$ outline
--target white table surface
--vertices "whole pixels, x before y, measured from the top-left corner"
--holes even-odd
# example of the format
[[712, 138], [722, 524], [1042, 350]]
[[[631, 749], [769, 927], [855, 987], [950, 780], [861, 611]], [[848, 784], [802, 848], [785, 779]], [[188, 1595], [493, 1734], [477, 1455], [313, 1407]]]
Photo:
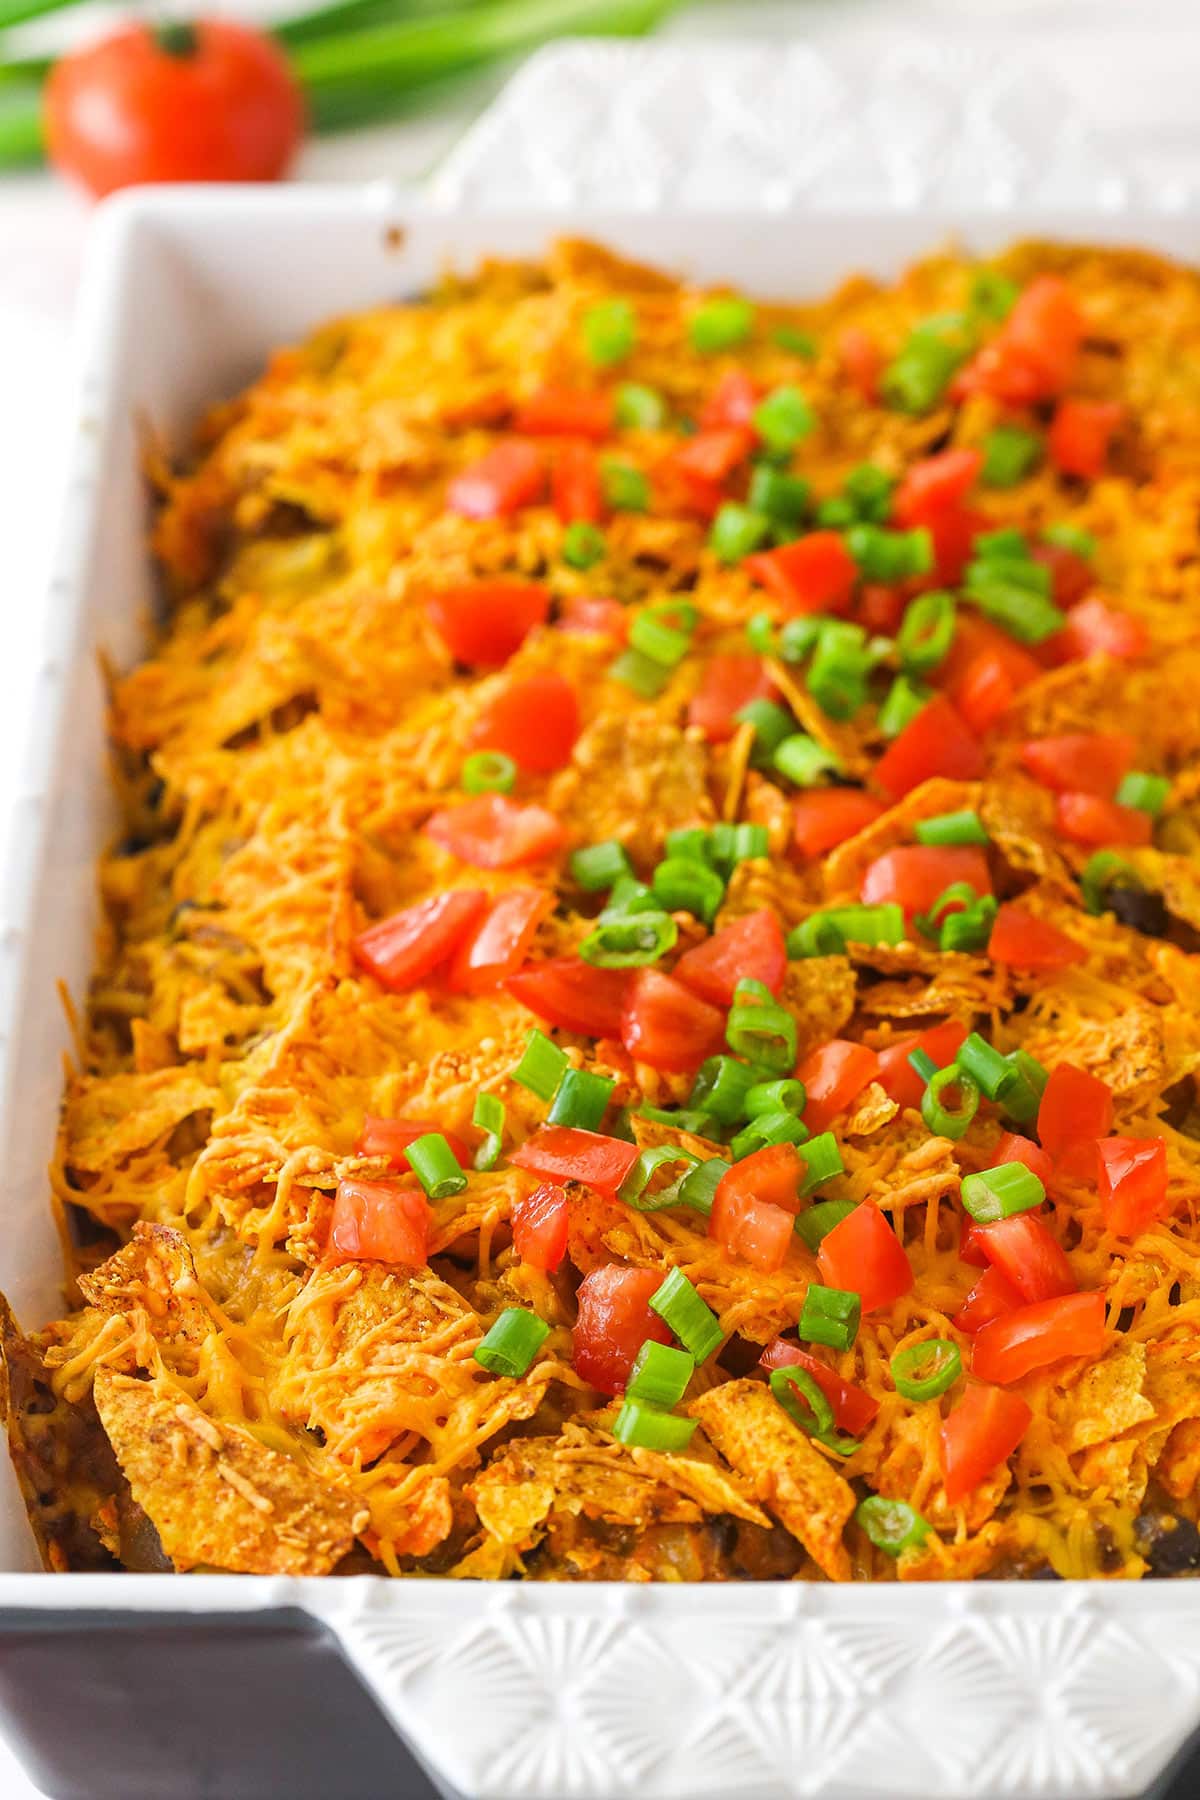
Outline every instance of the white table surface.
[[[1031, 79], [1048, 75], [1104, 125], [1108, 154], [1150, 159], [1159, 177], [1177, 183], [1181, 198], [1200, 189], [1200, 137], [1194, 82], [1200, 63], [1200, 4], [1192, 0], [980, 0], [713, 0], [681, 11], [661, 35], [674, 40], [724, 36], [800, 39], [819, 48], [869, 50], [885, 62], [918, 33], [944, 45], [977, 51], [993, 45], [1028, 58]], [[2, 843], [17, 743], [25, 727], [23, 696], [58, 514], [57, 472], [61, 468], [70, 373], [70, 326], [88, 229], [88, 206], [49, 175], [33, 175], [0, 182], [0, 519], [0, 839]], [[427, 176], [497, 89], [497, 78], [469, 82], [433, 111], [396, 125], [317, 142], [303, 155], [296, 179], [350, 181], [380, 176], [408, 184]], [[0, 1800], [35, 1800], [35, 1793], [0, 1740]], [[58, 35], [79, 30], [74, 10], [53, 22]]]

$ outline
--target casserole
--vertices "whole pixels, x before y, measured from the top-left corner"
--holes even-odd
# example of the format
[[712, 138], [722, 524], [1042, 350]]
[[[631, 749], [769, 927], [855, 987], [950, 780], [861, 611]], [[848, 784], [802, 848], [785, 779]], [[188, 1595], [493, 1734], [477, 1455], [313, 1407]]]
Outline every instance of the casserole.
[[[1187, 1639], [1200, 1611], [1185, 1589], [863, 1590], [852, 1595], [814, 1589], [493, 1591], [420, 1583], [399, 1593], [368, 1577], [335, 1584], [199, 1577], [180, 1586], [124, 1577], [68, 1577], [76, 1607], [188, 1612], [297, 1604], [329, 1625], [389, 1711], [459, 1789], [471, 1793], [683, 1793], [791, 1787], [798, 1762], [805, 1792], [1122, 1793], [1144, 1781], [1188, 1723]], [[7, 904], [6, 962], [13, 986], [3, 1139], [12, 1213], [0, 1278], [24, 1319], [54, 1311], [58, 1252], [44, 1211], [42, 1165], [52, 1132], [65, 1039], [45, 1003], [56, 976], [80, 992], [90, 965], [91, 867], [110, 829], [101, 761], [102, 699], [94, 652], [132, 662], [153, 596], [142, 544], [146, 520], [138, 463], [137, 419], [146, 417], [176, 445], [205, 402], [247, 379], [267, 349], [330, 314], [422, 288], [445, 260], [539, 251], [550, 233], [544, 219], [441, 216], [377, 191], [365, 194], [165, 195], [124, 203], [108, 214], [87, 311], [86, 342], [105, 348], [106, 361], [84, 365], [82, 459], [39, 680], [48, 696], [23, 791], [38, 825], [8, 866], [17, 878]], [[589, 230], [625, 252], [712, 280], [735, 270], [740, 286], [769, 294], [819, 290], [851, 265], [889, 272], [960, 222], [951, 219], [811, 218], [784, 248], [743, 220], [633, 218], [589, 217]], [[61, 1588], [13, 1574], [2, 1598], [7, 1607], [60, 1608]], [[29, 1566], [16, 1497], [4, 1516], [10, 1567]], [[1038, 218], [1043, 235], [1098, 236], [1095, 219]], [[983, 249], [1021, 233], [1020, 219], [991, 219]], [[1132, 234], [1170, 249], [1171, 233], [1161, 220]], [[460, 1689], [470, 1670], [476, 1703], [464, 1720]]]

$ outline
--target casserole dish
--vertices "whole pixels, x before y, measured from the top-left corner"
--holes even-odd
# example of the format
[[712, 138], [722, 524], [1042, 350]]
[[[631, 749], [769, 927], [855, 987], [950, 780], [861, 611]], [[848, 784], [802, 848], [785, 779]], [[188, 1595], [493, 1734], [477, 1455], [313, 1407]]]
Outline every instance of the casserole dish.
[[[479, 1794], [765, 1793], [1122, 1794], [1143, 1785], [1190, 1723], [1200, 1602], [1187, 1586], [889, 1589], [476, 1587], [428, 1581], [398, 1589], [369, 1576], [334, 1583], [199, 1576], [180, 1586], [137, 1576], [70, 1576], [66, 1586], [33, 1574], [23, 1514], [7, 1472], [3, 1529], [6, 1689], [19, 1703], [23, 1684], [12, 1647], [69, 1605], [81, 1657], [71, 1687], [89, 1688], [89, 1662], [115, 1657], [121, 1636], [159, 1643], [158, 1629], [209, 1642], [227, 1674], [230, 1630], [243, 1658], [260, 1641], [262, 1694], [289, 1684], [282, 1640], [327, 1629], [393, 1720], [459, 1792]], [[22, 781], [18, 842], [6, 860], [3, 1150], [10, 1208], [0, 1280], [23, 1319], [54, 1312], [60, 1262], [43, 1190], [68, 1032], [47, 1000], [58, 978], [80, 993], [91, 962], [92, 866], [112, 829], [102, 754], [103, 697], [96, 652], [126, 666], [138, 654], [154, 602], [139, 455], [141, 421], [177, 447], [203, 406], [249, 379], [269, 349], [332, 314], [423, 289], [445, 262], [539, 252], [555, 229], [544, 217], [467, 215], [423, 207], [378, 188], [364, 192], [196, 193], [138, 198], [111, 209], [100, 229], [85, 314], [79, 442], [34, 709], [36, 733]], [[819, 290], [853, 267], [886, 274], [957, 228], [982, 251], [1022, 234], [1029, 220], [994, 214], [982, 234], [955, 217], [823, 214], [768, 233], [743, 217], [588, 216], [588, 231], [627, 254], [768, 294]], [[1041, 235], [1136, 240], [1187, 255], [1187, 221], [1120, 219], [1105, 233], [1094, 218], [1038, 217]], [[117, 1771], [101, 1729], [106, 1715], [116, 1738], [164, 1696], [139, 1684], [87, 1723], [94, 1764]], [[171, 1780], [191, 1778], [183, 1742], [190, 1696], [198, 1724], [233, 1745], [199, 1679], [175, 1699]], [[204, 1792], [155, 1780], [148, 1765], [113, 1776], [112, 1793]], [[362, 1767], [310, 1791], [376, 1792]], [[259, 1792], [245, 1763], [239, 1780], [222, 1767], [212, 1791]], [[71, 1785], [48, 1764], [51, 1792], [98, 1791]], [[254, 1691], [253, 1659], [238, 1664], [241, 1686]]]

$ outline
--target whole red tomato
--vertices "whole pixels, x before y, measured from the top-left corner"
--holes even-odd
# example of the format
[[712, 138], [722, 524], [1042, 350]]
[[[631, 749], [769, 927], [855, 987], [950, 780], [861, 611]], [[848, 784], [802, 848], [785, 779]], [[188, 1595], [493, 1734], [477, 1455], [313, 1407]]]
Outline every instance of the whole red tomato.
[[129, 184], [171, 181], [252, 181], [278, 178], [288, 166], [303, 132], [305, 104], [282, 50], [263, 33], [224, 19], [155, 29], [133, 23], [60, 59], [47, 82], [45, 105], [46, 140], [51, 159], [98, 197]]

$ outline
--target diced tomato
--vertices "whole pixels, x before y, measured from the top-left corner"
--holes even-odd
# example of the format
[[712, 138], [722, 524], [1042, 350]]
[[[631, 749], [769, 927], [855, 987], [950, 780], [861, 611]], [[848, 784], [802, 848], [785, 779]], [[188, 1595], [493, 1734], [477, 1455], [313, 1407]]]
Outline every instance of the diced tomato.
[[1070, 1357], [1096, 1358], [1103, 1351], [1106, 1337], [1104, 1295], [1098, 1291], [1050, 1298], [998, 1318], [977, 1330], [972, 1349], [971, 1372], [983, 1380], [1008, 1385], [1037, 1369]]
[[1032, 1419], [1032, 1411], [1023, 1399], [994, 1387], [972, 1384], [941, 1425], [941, 1442], [943, 1477], [947, 1500], [954, 1506], [967, 1497], [999, 1464], [1006, 1461], [1020, 1443]]
[[880, 1403], [860, 1387], [843, 1379], [837, 1372], [790, 1340], [778, 1336], [769, 1343], [760, 1359], [760, 1366], [767, 1370], [786, 1367], [798, 1367], [807, 1371], [821, 1388], [833, 1411], [835, 1428], [857, 1438], [864, 1434], [878, 1414]]
[[993, 521], [976, 509], [960, 505], [937, 513], [926, 523], [932, 539], [933, 569], [920, 579], [919, 585], [924, 588], [957, 586], [974, 554], [974, 541], [979, 534], [990, 529]]
[[867, 404], [873, 404], [878, 396], [879, 380], [886, 360], [883, 351], [874, 338], [861, 327], [851, 326], [844, 329], [838, 340], [837, 350], [842, 371], [848, 383]]
[[1040, 664], [1027, 650], [989, 621], [966, 609], [960, 609], [956, 618], [954, 638], [946, 657], [934, 677], [955, 704], [961, 706], [964, 679], [974, 663], [983, 656], [989, 655], [999, 662], [1009, 676], [1014, 693], [1045, 673]]
[[1020, 1293], [998, 1267], [988, 1265], [951, 1321], [957, 1329], [967, 1334], [973, 1334], [995, 1319], [1022, 1308], [1025, 1303]]
[[723, 373], [701, 411], [699, 421], [702, 431], [731, 426], [750, 427], [762, 393], [759, 386], [744, 370], [734, 368]]
[[1089, 793], [1061, 793], [1056, 796], [1055, 817], [1058, 829], [1072, 841], [1086, 845], [1124, 845], [1140, 847], [1150, 844], [1152, 837], [1152, 819], [1148, 813]]
[[1083, 336], [1084, 320], [1074, 296], [1060, 276], [1048, 275], [1036, 277], [1022, 293], [994, 340], [982, 349], [957, 379], [958, 392], [983, 391], [1012, 406], [1026, 406], [1061, 395], [1073, 376]]
[[1047, 446], [1051, 460], [1062, 473], [1093, 480], [1104, 471], [1111, 440], [1123, 417], [1123, 408], [1116, 403], [1067, 398], [1059, 402], [1047, 437]]
[[1042, 564], [1050, 570], [1052, 583], [1051, 596], [1055, 604], [1061, 608], [1068, 609], [1079, 603], [1094, 585], [1095, 579], [1089, 561], [1077, 552], [1055, 542], [1034, 545], [1031, 553], [1034, 560]]
[[522, 866], [553, 854], [564, 843], [565, 831], [556, 816], [539, 805], [523, 804], [504, 794], [484, 793], [433, 814], [425, 825], [426, 834], [444, 849], [473, 867], [494, 869]]
[[566, 956], [528, 965], [507, 979], [506, 990], [544, 1022], [582, 1036], [620, 1038], [623, 1007], [629, 983], [628, 970], [596, 967], [575, 956]]
[[525, 772], [540, 774], [553, 772], [567, 765], [581, 728], [578, 702], [574, 688], [560, 673], [547, 671], [512, 680], [497, 692], [480, 713], [470, 734], [471, 744], [508, 753]]
[[356, 1153], [364, 1156], [386, 1157], [395, 1170], [407, 1170], [411, 1167], [407, 1155], [408, 1145], [423, 1135], [438, 1133], [443, 1136], [462, 1167], [469, 1168], [471, 1164], [471, 1151], [461, 1138], [436, 1121], [384, 1118], [368, 1114], [364, 1118], [355, 1146]]
[[978, 1240], [990, 1263], [999, 1268], [1028, 1304], [1075, 1292], [1078, 1285], [1065, 1253], [1044, 1219], [1035, 1212], [1023, 1212], [980, 1227]]
[[680, 981], [650, 967], [633, 970], [622, 1015], [620, 1036], [625, 1047], [635, 1060], [659, 1070], [679, 1072], [690, 1070], [721, 1049], [724, 1039], [725, 1015], [696, 995]]
[[773, 550], [753, 554], [744, 560], [743, 566], [755, 580], [780, 598], [790, 615], [846, 611], [858, 581], [858, 567], [839, 533], [831, 530], [815, 531]]
[[559, 518], [566, 523], [578, 521], [595, 522], [602, 518], [604, 510], [603, 484], [596, 454], [589, 444], [569, 443], [562, 447], [555, 458], [551, 480], [552, 501]]
[[724, 1207], [732, 1200], [749, 1196], [784, 1209], [794, 1216], [800, 1207], [799, 1187], [806, 1170], [801, 1155], [793, 1144], [768, 1145], [735, 1163], [723, 1177], [715, 1193]]
[[509, 515], [540, 500], [545, 489], [545, 467], [542, 451], [535, 445], [517, 439], [496, 444], [476, 463], [464, 470], [451, 481], [447, 493], [447, 505], [452, 510], [471, 518], [485, 518]]
[[1133, 737], [1127, 734], [1097, 733], [1068, 734], [1027, 741], [1021, 747], [1021, 762], [1034, 779], [1057, 792], [1074, 792], [1110, 798], [1133, 764], [1137, 746]]
[[992, 1166], [1000, 1166], [1007, 1163], [1019, 1162], [1037, 1176], [1044, 1186], [1048, 1185], [1053, 1173], [1053, 1162], [1047, 1151], [1026, 1137], [1011, 1133], [1004, 1133], [998, 1141], [993, 1155]]
[[1071, 608], [1064, 628], [1050, 641], [1062, 661], [1104, 654], [1120, 659], [1131, 659], [1144, 655], [1149, 643], [1149, 634], [1144, 623], [1130, 614], [1115, 608], [1099, 598], [1090, 598]]
[[669, 1345], [672, 1333], [648, 1303], [663, 1282], [662, 1271], [611, 1264], [592, 1270], [581, 1283], [577, 1293], [577, 1319], [573, 1332], [573, 1361], [576, 1372], [601, 1392], [613, 1395], [623, 1391], [640, 1348], [648, 1340]]
[[753, 654], [729, 652], [712, 656], [704, 666], [699, 686], [689, 702], [687, 723], [702, 730], [709, 742], [722, 742], [732, 737], [737, 729], [736, 713], [751, 701], [770, 697], [774, 690], [761, 658]]
[[972, 1266], [989, 1268], [988, 1259], [979, 1241], [978, 1234], [980, 1228], [976, 1221], [965, 1215], [960, 1223], [959, 1242], [959, 1260]]
[[979, 736], [985, 733], [1007, 712], [1016, 696], [1018, 689], [1004, 660], [992, 651], [984, 651], [971, 662], [956, 684], [955, 703], [962, 717], [970, 729]]
[[517, 1201], [512, 1208], [511, 1219], [514, 1246], [523, 1263], [545, 1272], [553, 1272], [561, 1264], [567, 1249], [569, 1222], [569, 1204], [566, 1189], [552, 1182], [544, 1182], [529, 1195]]
[[798, 1066], [797, 1076], [804, 1084], [807, 1096], [803, 1120], [812, 1135], [824, 1131], [832, 1120], [845, 1110], [867, 1084], [878, 1078], [880, 1066], [878, 1056], [872, 1048], [849, 1040], [832, 1039], [809, 1054]]
[[515, 431], [530, 436], [562, 436], [602, 440], [611, 434], [614, 416], [612, 395], [607, 392], [545, 388], [532, 395], [519, 409], [514, 420]]
[[328, 1254], [336, 1261], [367, 1260], [421, 1267], [427, 1262], [429, 1204], [422, 1190], [397, 1184], [344, 1179], [338, 1183], [331, 1219]]
[[795, 1239], [793, 1214], [781, 1206], [757, 1198], [746, 1192], [727, 1192], [723, 1197], [719, 1186], [714, 1198], [707, 1233], [731, 1257], [744, 1262], [763, 1273], [773, 1273], [781, 1268]]
[[897, 902], [909, 917], [916, 913], [928, 911], [946, 888], [957, 883], [969, 883], [979, 895], [991, 893], [991, 876], [983, 848], [967, 845], [934, 846], [900, 845], [885, 852], [868, 865], [860, 886], [860, 898], [868, 905]]
[[979, 742], [950, 701], [938, 694], [923, 707], [889, 746], [874, 767], [874, 779], [894, 799], [900, 799], [921, 783], [936, 776], [959, 780], [974, 780], [984, 772], [985, 758]]
[[1112, 1126], [1113, 1097], [1110, 1089], [1103, 1081], [1065, 1061], [1057, 1065], [1050, 1075], [1039, 1106], [1037, 1129], [1041, 1144], [1055, 1164], [1085, 1180], [1094, 1173], [1094, 1159], [1091, 1147], [1095, 1140], [1106, 1135]]
[[870, 1202], [865, 1200], [826, 1234], [818, 1251], [818, 1266], [823, 1284], [859, 1293], [864, 1314], [891, 1304], [911, 1291], [914, 1280], [911, 1264], [896, 1234], [881, 1212]]
[[1017, 902], [1001, 905], [993, 925], [987, 952], [993, 961], [1024, 970], [1059, 969], [1086, 960], [1087, 953], [1084, 947], [1049, 921], [1033, 915]]
[[425, 606], [431, 623], [455, 661], [477, 668], [501, 667], [520, 646], [530, 631], [547, 619], [551, 600], [550, 590], [541, 584], [502, 580], [477, 581], [432, 595]]
[[703, 430], [684, 442], [673, 454], [674, 468], [689, 481], [720, 486], [746, 459], [754, 446], [755, 439], [752, 431], [740, 426]]
[[893, 637], [899, 628], [906, 605], [906, 596], [900, 588], [889, 587], [876, 583], [870, 583], [863, 586], [858, 598], [856, 620], [873, 636]]
[[1100, 1197], [1108, 1229], [1119, 1237], [1134, 1238], [1167, 1214], [1168, 1208], [1168, 1174], [1165, 1140], [1122, 1137], [1108, 1137], [1097, 1145]]
[[787, 968], [786, 942], [776, 913], [766, 908], [736, 919], [684, 953], [674, 968], [674, 976], [712, 1005], [728, 1008], [732, 1005], [737, 982], [750, 977], [764, 983], [774, 996], [780, 994]]
[[805, 791], [799, 794], [793, 804], [793, 841], [795, 849], [804, 857], [820, 856], [874, 823], [887, 809], [881, 802], [861, 789], [835, 787]]
[[906, 472], [894, 494], [892, 511], [895, 524], [905, 528], [927, 525], [937, 516], [959, 506], [978, 479], [983, 463], [983, 453], [976, 449], [949, 449], [917, 462]]
[[617, 599], [601, 596], [576, 595], [561, 600], [557, 628], [568, 635], [587, 636], [604, 636], [622, 644], [627, 640], [629, 628], [629, 615]]
[[476, 926], [486, 908], [487, 896], [482, 890], [454, 890], [436, 894], [368, 927], [353, 940], [354, 959], [391, 992], [402, 992], [419, 984], [452, 954]]
[[606, 1194], [614, 1194], [638, 1158], [638, 1146], [624, 1140], [578, 1128], [545, 1124], [508, 1156], [510, 1163], [553, 1181], [575, 1180]]
[[480, 992], [494, 989], [521, 968], [539, 924], [554, 908], [553, 896], [542, 888], [514, 888], [498, 895], [471, 939], [461, 945], [448, 971], [448, 985], [452, 991]]
[[926, 1085], [908, 1061], [911, 1052], [920, 1049], [930, 1056], [939, 1068], [949, 1066], [968, 1034], [967, 1029], [960, 1021], [951, 1019], [916, 1034], [907, 1035], [878, 1052], [878, 1073], [876, 1078], [890, 1098], [903, 1107], [919, 1109]]

